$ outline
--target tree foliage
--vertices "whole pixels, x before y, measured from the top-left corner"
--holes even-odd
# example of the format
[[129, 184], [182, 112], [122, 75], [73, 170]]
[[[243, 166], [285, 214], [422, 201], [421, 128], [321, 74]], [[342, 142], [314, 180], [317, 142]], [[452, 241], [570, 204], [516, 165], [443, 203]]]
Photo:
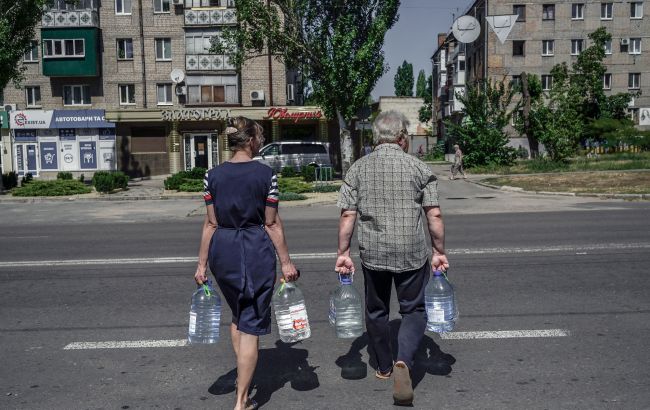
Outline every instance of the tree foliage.
[[427, 82], [425, 72], [424, 70], [420, 70], [418, 74], [417, 80], [416, 83], [416, 97], [423, 98], [424, 98], [425, 95], [427, 91]]
[[424, 123], [428, 123], [432, 118], [432, 77], [430, 74], [426, 83], [425, 90], [422, 96], [424, 100], [423, 106], [419, 109], [418, 116], [419, 121]]
[[405, 96], [412, 97], [413, 95], [414, 81], [413, 68], [412, 64], [407, 62], [408, 61], [403, 61], [402, 65], [398, 67], [394, 79], [395, 96]]
[[43, 8], [47, 1], [43, 0], [0, 0], [0, 90], [5, 88], [12, 81], [17, 87], [24, 78], [24, 66], [20, 63], [24, 55], [31, 47], [31, 42], [35, 37], [35, 27], [41, 19]]
[[450, 120], [445, 121], [449, 133], [460, 146], [464, 153], [464, 161], [467, 167], [491, 164], [500, 165], [511, 165], [516, 157], [516, 150], [508, 146], [509, 138], [504, 129], [509, 123], [512, 117], [512, 113], [520, 107], [516, 103], [513, 109], [510, 109], [514, 94], [514, 90], [502, 81], [481, 81], [467, 86], [466, 95], [457, 94], [459, 101], [464, 105], [462, 123], [456, 123]]

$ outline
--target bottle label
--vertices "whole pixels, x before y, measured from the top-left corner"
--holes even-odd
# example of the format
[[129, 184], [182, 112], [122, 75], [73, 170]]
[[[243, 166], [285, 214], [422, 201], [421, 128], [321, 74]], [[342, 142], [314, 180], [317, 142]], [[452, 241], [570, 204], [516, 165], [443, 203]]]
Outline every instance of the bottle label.
[[190, 334], [194, 334], [196, 330], [196, 326], [197, 314], [194, 312], [190, 312], [189, 327], [189, 332]]
[[444, 309], [428, 308], [427, 311], [428, 320], [431, 322], [444, 322], [445, 320]]
[[298, 304], [290, 307], [290, 314], [294, 330], [300, 330], [308, 328], [309, 324], [308, 325], [308, 320], [306, 308], [304, 304]]

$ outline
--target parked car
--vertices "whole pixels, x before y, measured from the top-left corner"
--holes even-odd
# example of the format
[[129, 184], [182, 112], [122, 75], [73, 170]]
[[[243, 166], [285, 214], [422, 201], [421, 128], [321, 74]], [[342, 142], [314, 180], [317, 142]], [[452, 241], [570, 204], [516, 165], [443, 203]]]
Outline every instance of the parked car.
[[304, 166], [332, 166], [329, 154], [326, 145], [320, 142], [302, 141], [282, 141], [271, 143], [263, 147], [259, 155], [253, 158], [268, 165], [276, 172], [281, 172], [282, 168], [290, 166], [299, 171]]

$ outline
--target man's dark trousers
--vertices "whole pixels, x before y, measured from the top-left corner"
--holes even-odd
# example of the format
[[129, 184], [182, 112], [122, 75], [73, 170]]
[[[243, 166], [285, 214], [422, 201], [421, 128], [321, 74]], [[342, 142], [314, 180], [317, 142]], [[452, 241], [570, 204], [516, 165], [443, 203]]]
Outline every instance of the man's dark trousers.
[[376, 271], [363, 266], [365, 285], [366, 313], [366, 326], [369, 337], [369, 343], [376, 353], [379, 371], [386, 372], [392, 368], [393, 362], [389, 324], [389, 316], [391, 289], [394, 280], [402, 320], [398, 335], [398, 348], [397, 361], [402, 361], [412, 370], [415, 354], [423, 337], [427, 321], [425, 307], [424, 293], [431, 271], [430, 264], [428, 260], [423, 267], [415, 270], [397, 273], [388, 271]]

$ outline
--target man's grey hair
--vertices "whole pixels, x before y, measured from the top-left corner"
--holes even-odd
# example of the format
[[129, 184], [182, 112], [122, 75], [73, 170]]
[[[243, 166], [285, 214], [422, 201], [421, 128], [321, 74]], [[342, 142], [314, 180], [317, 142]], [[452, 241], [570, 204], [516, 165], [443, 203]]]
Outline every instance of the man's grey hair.
[[381, 112], [375, 119], [372, 126], [373, 134], [373, 141], [375, 145], [383, 143], [395, 143], [401, 136], [407, 136], [407, 128], [409, 125], [409, 121], [403, 114], [393, 110], [388, 110], [390, 111]]

